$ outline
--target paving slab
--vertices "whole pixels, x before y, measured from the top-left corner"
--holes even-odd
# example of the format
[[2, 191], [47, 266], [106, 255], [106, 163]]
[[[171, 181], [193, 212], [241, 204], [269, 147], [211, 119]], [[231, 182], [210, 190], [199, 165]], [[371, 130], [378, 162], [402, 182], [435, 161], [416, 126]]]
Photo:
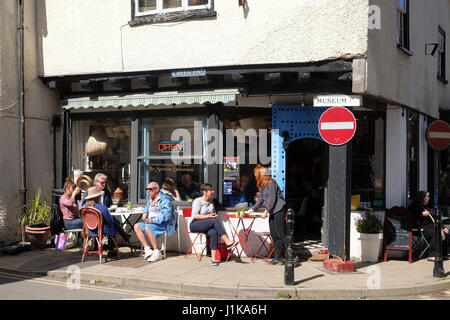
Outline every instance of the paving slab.
[[165, 260], [149, 263], [138, 255], [131, 255], [125, 251], [121, 253], [121, 259], [117, 260], [112, 259], [105, 263], [100, 263], [94, 255], [88, 257], [85, 262], [81, 262], [81, 252], [77, 248], [60, 252], [50, 249], [23, 252], [14, 256], [4, 255], [0, 256], [0, 271], [21, 272], [39, 276], [46, 275], [65, 280], [70, 274], [71, 267], [80, 268], [81, 281], [100, 282], [122, 287], [151, 290], [157, 292], [175, 294], [194, 297], [198, 296], [210, 298], [231, 299], [351, 299], [403, 297], [413, 295], [425, 295], [450, 289], [450, 261], [444, 261], [445, 278], [433, 278], [434, 263], [422, 259], [411, 264], [406, 260], [392, 260], [370, 264], [357, 263], [355, 273], [336, 273], [323, 269], [321, 261], [301, 261], [301, 265], [294, 269], [294, 286], [284, 286], [284, 266], [273, 266], [265, 263], [263, 259], [256, 259], [253, 263], [248, 257], [241, 260], [234, 258], [227, 262], [223, 262], [217, 267], [211, 265], [209, 257], [203, 257], [200, 262], [192, 254], [186, 258], [181, 254], [169, 253]]

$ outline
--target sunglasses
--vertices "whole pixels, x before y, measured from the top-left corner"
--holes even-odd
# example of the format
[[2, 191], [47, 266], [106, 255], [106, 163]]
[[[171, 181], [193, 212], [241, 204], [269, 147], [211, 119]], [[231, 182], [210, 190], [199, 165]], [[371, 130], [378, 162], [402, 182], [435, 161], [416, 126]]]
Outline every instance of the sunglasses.
[[154, 188], [146, 188], [147, 191], [151, 190], [151, 191], [159, 189], [156, 187], [152, 187]]

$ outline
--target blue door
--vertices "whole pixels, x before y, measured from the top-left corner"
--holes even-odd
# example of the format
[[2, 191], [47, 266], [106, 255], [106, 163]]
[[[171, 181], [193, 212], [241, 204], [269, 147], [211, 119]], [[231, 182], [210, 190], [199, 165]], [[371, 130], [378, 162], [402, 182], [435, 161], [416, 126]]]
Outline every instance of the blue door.
[[285, 195], [286, 191], [286, 154], [283, 145], [284, 138], [283, 133], [286, 137], [286, 131], [288, 134], [287, 142], [292, 142], [299, 139], [311, 138], [323, 141], [318, 130], [318, 123], [321, 115], [328, 108], [322, 108], [309, 106], [291, 105], [272, 105], [272, 177], [275, 179]]

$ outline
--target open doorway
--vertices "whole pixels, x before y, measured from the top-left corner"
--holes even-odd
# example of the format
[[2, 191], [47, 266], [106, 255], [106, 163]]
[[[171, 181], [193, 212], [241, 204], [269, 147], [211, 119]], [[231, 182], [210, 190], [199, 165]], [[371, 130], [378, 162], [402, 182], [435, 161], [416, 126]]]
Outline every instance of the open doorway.
[[327, 145], [319, 139], [300, 139], [290, 143], [286, 157], [286, 195], [287, 207], [293, 209], [295, 213], [294, 241], [317, 240], [321, 240], [322, 214], [322, 209], [324, 202], [324, 175], [326, 171], [323, 163], [327, 163], [326, 154]]

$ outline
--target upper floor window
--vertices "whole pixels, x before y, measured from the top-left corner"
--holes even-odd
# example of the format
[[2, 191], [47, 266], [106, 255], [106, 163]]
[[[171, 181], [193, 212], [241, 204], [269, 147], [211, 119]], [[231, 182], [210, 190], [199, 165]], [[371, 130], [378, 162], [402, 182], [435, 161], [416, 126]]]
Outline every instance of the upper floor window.
[[210, 9], [212, 4], [212, 0], [135, 0], [136, 4], [135, 8], [135, 16], [141, 16], [145, 15], [167, 13], [172, 12], [192, 10], [199, 9]]
[[438, 66], [438, 71], [437, 76], [440, 78], [445, 80], [445, 76], [446, 76], [445, 72], [446, 66], [445, 67], [446, 55], [446, 35], [443, 29], [439, 27], [438, 32], [438, 50], [437, 54]]
[[409, 12], [409, 0], [397, 0], [397, 45], [402, 48], [409, 50]]

